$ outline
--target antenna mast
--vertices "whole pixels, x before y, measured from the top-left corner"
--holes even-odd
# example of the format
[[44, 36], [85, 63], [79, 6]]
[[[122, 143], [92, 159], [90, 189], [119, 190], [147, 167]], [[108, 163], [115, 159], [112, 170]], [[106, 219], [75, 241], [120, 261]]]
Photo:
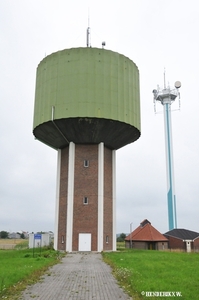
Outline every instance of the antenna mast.
[[164, 89], [166, 89], [166, 72], [164, 68]]
[[176, 199], [174, 181], [174, 173], [173, 160], [172, 143], [172, 139], [171, 116], [171, 104], [175, 101], [176, 97], [179, 97], [179, 88], [181, 87], [181, 83], [178, 81], [175, 82], [175, 88], [170, 89], [169, 85], [166, 89], [165, 74], [165, 69], [164, 72], [164, 89], [160, 89], [158, 85], [157, 90], [153, 89], [154, 101], [154, 106], [156, 101], [160, 102], [163, 106], [164, 110], [165, 135], [166, 158], [167, 176], [167, 195], [168, 209], [169, 231], [177, 227], [176, 204]]
[[89, 12], [88, 10], [88, 22], [87, 35], [87, 40], [86, 38], [87, 42], [87, 47], [91, 47], [90, 38], [90, 23], [89, 25], [90, 21]]

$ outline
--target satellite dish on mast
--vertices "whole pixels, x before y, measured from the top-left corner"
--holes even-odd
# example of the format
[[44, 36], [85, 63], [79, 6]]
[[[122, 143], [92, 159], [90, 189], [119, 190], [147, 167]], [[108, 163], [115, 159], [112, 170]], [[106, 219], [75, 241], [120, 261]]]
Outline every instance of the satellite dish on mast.
[[176, 81], [175, 84], [175, 86], [177, 89], [181, 87], [181, 82], [180, 81]]

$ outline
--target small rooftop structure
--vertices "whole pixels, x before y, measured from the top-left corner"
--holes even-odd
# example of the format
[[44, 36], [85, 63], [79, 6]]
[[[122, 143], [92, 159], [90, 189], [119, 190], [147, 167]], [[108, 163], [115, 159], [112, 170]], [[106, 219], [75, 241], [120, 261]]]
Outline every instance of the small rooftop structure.
[[142, 249], [157, 250], [164, 250], [168, 248], [168, 239], [163, 235], [156, 229], [155, 229], [147, 219], [144, 219], [136, 229], [128, 235], [125, 239], [125, 247], [128, 248]]

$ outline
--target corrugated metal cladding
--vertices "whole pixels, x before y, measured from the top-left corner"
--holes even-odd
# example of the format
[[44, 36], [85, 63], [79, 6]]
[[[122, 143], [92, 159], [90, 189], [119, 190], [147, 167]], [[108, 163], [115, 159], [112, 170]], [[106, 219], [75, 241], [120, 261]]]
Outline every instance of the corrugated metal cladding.
[[[51, 123], [52, 117], [52, 107], [54, 107], [53, 118], [57, 125], [67, 137], [68, 141], [73, 141], [77, 143], [97, 143], [105, 140], [108, 147], [116, 149], [136, 140], [140, 135], [140, 103], [139, 80], [139, 72], [135, 63], [125, 56], [109, 50], [87, 47], [89, 48], [77, 48], [67, 49], [53, 53], [42, 60], [38, 66], [37, 70], [35, 100], [33, 134], [40, 140], [56, 148], [62, 148], [66, 146], [63, 140]], [[119, 144], [116, 140], [120, 137], [114, 133], [114, 128], [120, 131], [121, 140]], [[104, 134], [109, 134], [109, 141], [108, 136], [104, 138]], [[112, 141], [110, 135], [113, 136], [114, 142]], [[113, 126], [115, 121], [117, 123], [115, 127]], [[118, 125], [122, 123], [121, 127]]]
[[90, 117], [110, 119], [128, 123], [140, 129], [140, 106], [139, 83], [139, 72], [137, 66], [128, 58], [120, 54], [105, 49], [89, 48], [75, 48], [59, 51], [48, 56], [41, 61], [37, 69], [34, 119], [34, 128], [40, 124], [51, 120], [52, 105], [56, 108], [54, 118], [58, 119], [76, 117]]

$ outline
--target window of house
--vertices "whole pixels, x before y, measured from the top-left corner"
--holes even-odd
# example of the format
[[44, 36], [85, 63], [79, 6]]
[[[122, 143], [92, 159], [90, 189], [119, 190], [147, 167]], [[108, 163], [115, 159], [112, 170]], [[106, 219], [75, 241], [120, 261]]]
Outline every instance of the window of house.
[[83, 200], [83, 204], [86, 205], [88, 204], [88, 197], [84, 197]]
[[89, 160], [84, 160], [84, 167], [89, 167]]

